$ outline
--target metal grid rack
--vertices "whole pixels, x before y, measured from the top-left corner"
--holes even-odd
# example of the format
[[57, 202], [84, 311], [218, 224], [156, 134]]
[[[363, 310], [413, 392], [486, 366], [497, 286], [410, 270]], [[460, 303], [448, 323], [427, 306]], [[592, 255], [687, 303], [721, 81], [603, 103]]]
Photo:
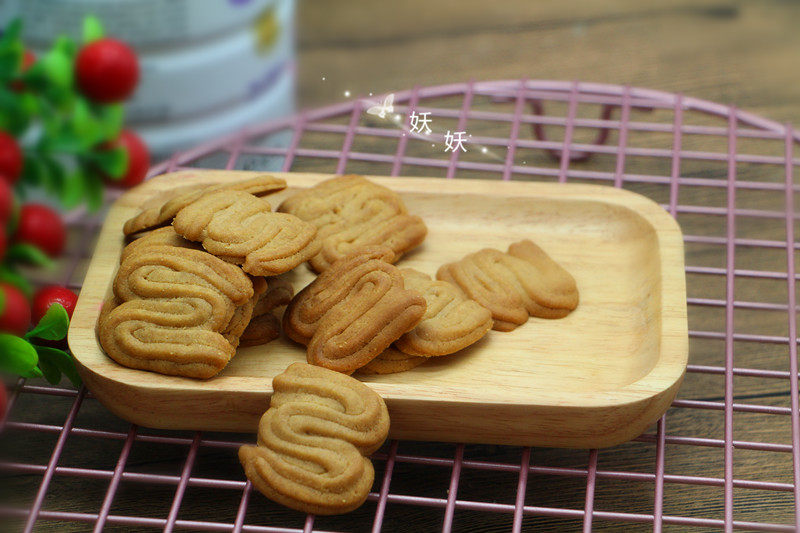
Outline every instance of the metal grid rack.
[[[374, 458], [377, 480], [367, 503], [348, 518], [300, 517], [253, 494], [234, 458], [236, 448], [254, 436], [155, 431], [128, 425], [105, 412], [88, 392], [21, 381], [11, 385], [9, 417], [0, 429], [0, 471], [15, 492], [10, 505], [0, 501], [0, 515], [25, 529], [138, 529], [288, 532], [428, 529], [489, 531], [626, 529], [692, 531], [800, 531], [800, 421], [798, 417], [797, 301], [798, 159], [792, 153], [800, 137], [790, 128], [726, 106], [652, 90], [589, 83], [519, 80], [419, 88], [395, 94], [394, 115], [384, 120], [364, 113], [365, 101], [358, 99], [256, 127], [177, 155], [153, 170], [154, 174], [187, 167], [288, 170], [588, 182], [626, 188], [648, 195], [677, 217], [685, 232], [691, 362], [682, 390], [670, 410], [651, 430], [630, 443], [609, 449], [582, 451], [390, 441]], [[77, 289], [101, 217], [75, 213], [69, 219], [75, 242], [59, 279]], [[429, 112], [434, 133], [425, 139], [409, 133], [409, 112]], [[90, 464], [71, 464], [70, 443], [117, 458]], [[469, 131], [468, 152], [443, 152], [443, 131]], [[53, 405], [47, 420], [26, 420], [26, 402]], [[70, 496], [75, 489], [91, 494], [77, 503]], [[170, 453], [152, 451], [168, 446]]]

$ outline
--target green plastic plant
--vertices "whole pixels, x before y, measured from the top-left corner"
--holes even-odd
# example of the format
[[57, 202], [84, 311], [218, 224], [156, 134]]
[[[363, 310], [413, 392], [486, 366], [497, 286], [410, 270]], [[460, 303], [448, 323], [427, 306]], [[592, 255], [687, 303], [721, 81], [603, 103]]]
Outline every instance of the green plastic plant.
[[[0, 129], [18, 139], [24, 158], [22, 175], [16, 186], [18, 194], [23, 198], [29, 187], [40, 187], [60, 200], [67, 209], [84, 202], [94, 211], [102, 205], [104, 178], [121, 179], [128, 165], [128, 156], [125, 149], [111, 145], [119, 136], [123, 126], [124, 110], [122, 104], [103, 104], [92, 101], [75, 89], [74, 68], [78, 45], [68, 37], [58, 37], [51, 49], [36, 60], [29, 68], [25, 68], [25, 48], [21, 40], [22, 21], [16, 20], [9, 24], [0, 38]], [[83, 42], [87, 43], [102, 38], [103, 32], [100, 22], [89, 16], [84, 23]]]

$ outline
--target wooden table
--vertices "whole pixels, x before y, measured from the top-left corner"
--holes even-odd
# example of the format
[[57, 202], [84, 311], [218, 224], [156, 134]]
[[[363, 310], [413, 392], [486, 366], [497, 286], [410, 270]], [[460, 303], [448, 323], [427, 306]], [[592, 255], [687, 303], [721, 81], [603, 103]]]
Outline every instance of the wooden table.
[[[343, 100], [345, 90], [356, 96], [471, 79], [579, 79], [662, 89], [734, 105], [778, 121], [800, 124], [800, 3], [781, 1], [684, 0], [595, 2], [588, 0], [532, 2], [526, 0], [373, 2], [306, 0], [299, 3], [299, 100], [303, 106], [316, 106]], [[666, 483], [663, 514], [722, 519], [723, 487]], [[653, 513], [654, 479], [646, 478], [625, 482], [598, 479], [594, 506], [596, 510]], [[763, 491], [734, 487], [735, 519], [790, 523], [795, 511], [791, 491]], [[585, 478], [531, 474], [525, 501], [527, 505], [584, 509]], [[702, 447], [667, 444], [665, 451], [666, 474], [723, 478], [723, 450], [717, 446]], [[44, 508], [69, 511], [97, 512], [108, 483], [56, 476]], [[790, 453], [751, 451], [744, 446], [733, 453], [735, 478], [793, 483]], [[122, 482], [112, 513], [166, 517], [175, 485], [140, 485]], [[426, 467], [402, 462], [395, 464], [391, 492], [446, 498], [450, 475], [449, 467]], [[462, 473], [458, 498], [514, 504], [518, 476], [468, 469]], [[179, 518], [233, 521], [240, 495], [239, 491], [210, 491], [190, 487]], [[72, 435], [59, 464], [113, 470], [122, 442]], [[791, 444], [789, 416], [737, 412], [734, 425], [734, 440]], [[666, 435], [724, 438], [723, 411], [679, 408], [668, 412]], [[165, 446], [136, 442], [127, 470], [179, 476], [186, 453], [185, 445]], [[599, 453], [598, 468], [606, 471], [655, 472], [655, 445], [635, 442]], [[735, 401], [789, 407], [789, 384], [785, 379], [734, 378]], [[15, 460], [46, 464], [56, 435], [14, 431], [0, 439], [0, 454], [12, 451]], [[434, 531], [442, 526], [442, 509], [388, 505], [384, 531]], [[25, 394], [25, 405], [15, 410], [14, 420], [61, 425], [72, 399]], [[787, 345], [735, 343], [736, 366], [788, 370]], [[240, 471], [231, 449], [202, 449], [193, 475], [239, 479]], [[736, 310], [737, 330], [787, 336], [786, 312]], [[678, 398], [723, 401], [724, 376], [692, 373], [688, 375]], [[512, 516], [456, 510], [454, 531], [508, 531]], [[786, 283], [737, 280], [737, 299], [786, 303]], [[586, 469], [589, 454], [582, 450], [534, 449], [531, 464]], [[273, 507], [254, 494], [246, 523], [302, 526], [301, 518]], [[88, 399], [75, 425], [127, 432], [127, 425]], [[690, 361], [700, 365], [724, 365], [724, 341], [692, 339]], [[465, 459], [519, 463], [521, 449], [495, 446], [466, 446]], [[745, 268], [785, 271], [785, 252], [737, 251]], [[689, 295], [725, 299], [724, 277], [688, 276]], [[724, 310], [691, 306], [690, 328], [724, 331]], [[687, 247], [687, 264], [724, 266], [724, 248], [694, 244]], [[743, 219], [737, 235], [779, 240], [786, 239], [782, 225]], [[319, 522], [317, 526], [362, 531], [371, 527], [374, 505], [349, 517]], [[524, 520], [525, 531], [580, 531], [581, 521], [531, 517]], [[400, 443], [399, 452], [452, 458], [456, 450], [452, 444]], [[28, 504], [41, 478], [39, 474], [15, 475], [8, 486]], [[680, 203], [695, 204], [719, 201], [719, 197], [685, 188]], [[688, 216], [678, 218], [686, 233], [704, 231], [705, 221]], [[774, 196], [754, 199], [747, 207], [777, 209]], [[621, 524], [594, 520], [594, 529], [619, 531]], [[69, 530], [70, 524], [42, 521], [41, 529]], [[630, 524], [625, 530], [651, 530], [652, 526]], [[340, 149], [321, 140], [319, 148]], [[664, 526], [667, 531], [684, 531], [678, 526]], [[86, 530], [86, 524], [74, 524], [74, 530]]]

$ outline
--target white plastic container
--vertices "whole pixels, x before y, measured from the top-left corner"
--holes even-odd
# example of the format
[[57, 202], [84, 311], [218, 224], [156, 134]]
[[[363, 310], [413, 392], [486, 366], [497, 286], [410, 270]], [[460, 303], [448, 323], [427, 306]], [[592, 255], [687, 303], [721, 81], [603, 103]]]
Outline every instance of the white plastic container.
[[48, 45], [56, 35], [65, 34], [80, 39], [83, 18], [87, 14], [93, 14], [101, 20], [108, 34], [126, 41], [139, 48], [173, 45], [185, 45], [191, 42], [216, 36], [247, 25], [276, 0], [0, 0], [0, 20], [4, 22], [18, 15], [26, 21], [25, 38], [32, 45], [39, 47]]
[[143, 138], [156, 158], [166, 156], [177, 150], [189, 148], [207, 140], [231, 133], [255, 122], [278, 118], [291, 113], [294, 109], [294, 64], [289, 64], [286, 71], [277, 76], [277, 82], [253, 100], [227, 108], [222, 109], [215, 113], [197, 118], [161, 123], [152, 123], [132, 126]]
[[195, 46], [146, 52], [140, 55], [141, 81], [131, 100], [126, 105], [128, 121], [133, 124], [145, 122], [179, 120], [203, 114], [213, 113], [224, 107], [252, 100], [271, 88], [287, 63], [292, 61], [294, 54], [294, 35], [293, 26], [294, 0], [280, 0], [259, 15], [257, 21], [231, 35]]

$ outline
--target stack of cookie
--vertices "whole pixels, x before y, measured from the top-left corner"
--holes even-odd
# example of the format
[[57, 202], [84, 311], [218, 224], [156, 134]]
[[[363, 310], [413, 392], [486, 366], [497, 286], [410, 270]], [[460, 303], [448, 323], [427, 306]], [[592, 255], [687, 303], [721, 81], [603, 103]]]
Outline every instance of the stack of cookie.
[[[440, 268], [436, 280], [421, 272], [392, 265], [423, 241], [428, 231], [421, 218], [410, 214], [399, 195], [360, 176], [335, 177], [287, 198], [275, 213], [263, 196], [285, 189], [285, 181], [267, 175], [239, 182], [181, 188], [150, 202], [123, 227], [125, 235], [139, 237], [125, 247], [114, 285], [114, 298], [106, 304], [99, 323], [99, 338], [108, 355], [125, 366], [205, 379], [221, 371], [238, 347], [265, 343], [278, 337], [281, 329], [273, 309], [288, 304], [282, 323], [288, 338], [307, 346], [307, 362], [347, 374], [383, 374], [411, 369], [428, 360], [460, 351], [485, 336], [491, 328], [506, 332], [526, 322], [529, 316], [556, 318], [566, 316], [579, 303], [575, 280], [534, 243], [525, 240], [511, 245], [506, 253], [486, 248]], [[305, 262], [320, 276], [293, 298], [292, 286], [275, 277]]]
[[288, 303], [293, 293], [291, 285], [277, 278], [267, 278], [290, 270], [317, 254], [320, 248], [315, 227], [291, 215], [274, 212], [263, 196], [284, 189], [286, 181], [270, 176], [259, 176], [242, 182], [180, 188], [145, 205], [140, 213], [126, 223], [123, 230], [126, 235], [138, 237], [123, 249], [111, 299], [105, 303], [98, 324], [98, 337], [106, 353], [117, 362], [129, 367], [194, 378], [211, 378], [225, 367], [239, 345], [263, 344], [279, 337], [280, 327], [274, 309]]

